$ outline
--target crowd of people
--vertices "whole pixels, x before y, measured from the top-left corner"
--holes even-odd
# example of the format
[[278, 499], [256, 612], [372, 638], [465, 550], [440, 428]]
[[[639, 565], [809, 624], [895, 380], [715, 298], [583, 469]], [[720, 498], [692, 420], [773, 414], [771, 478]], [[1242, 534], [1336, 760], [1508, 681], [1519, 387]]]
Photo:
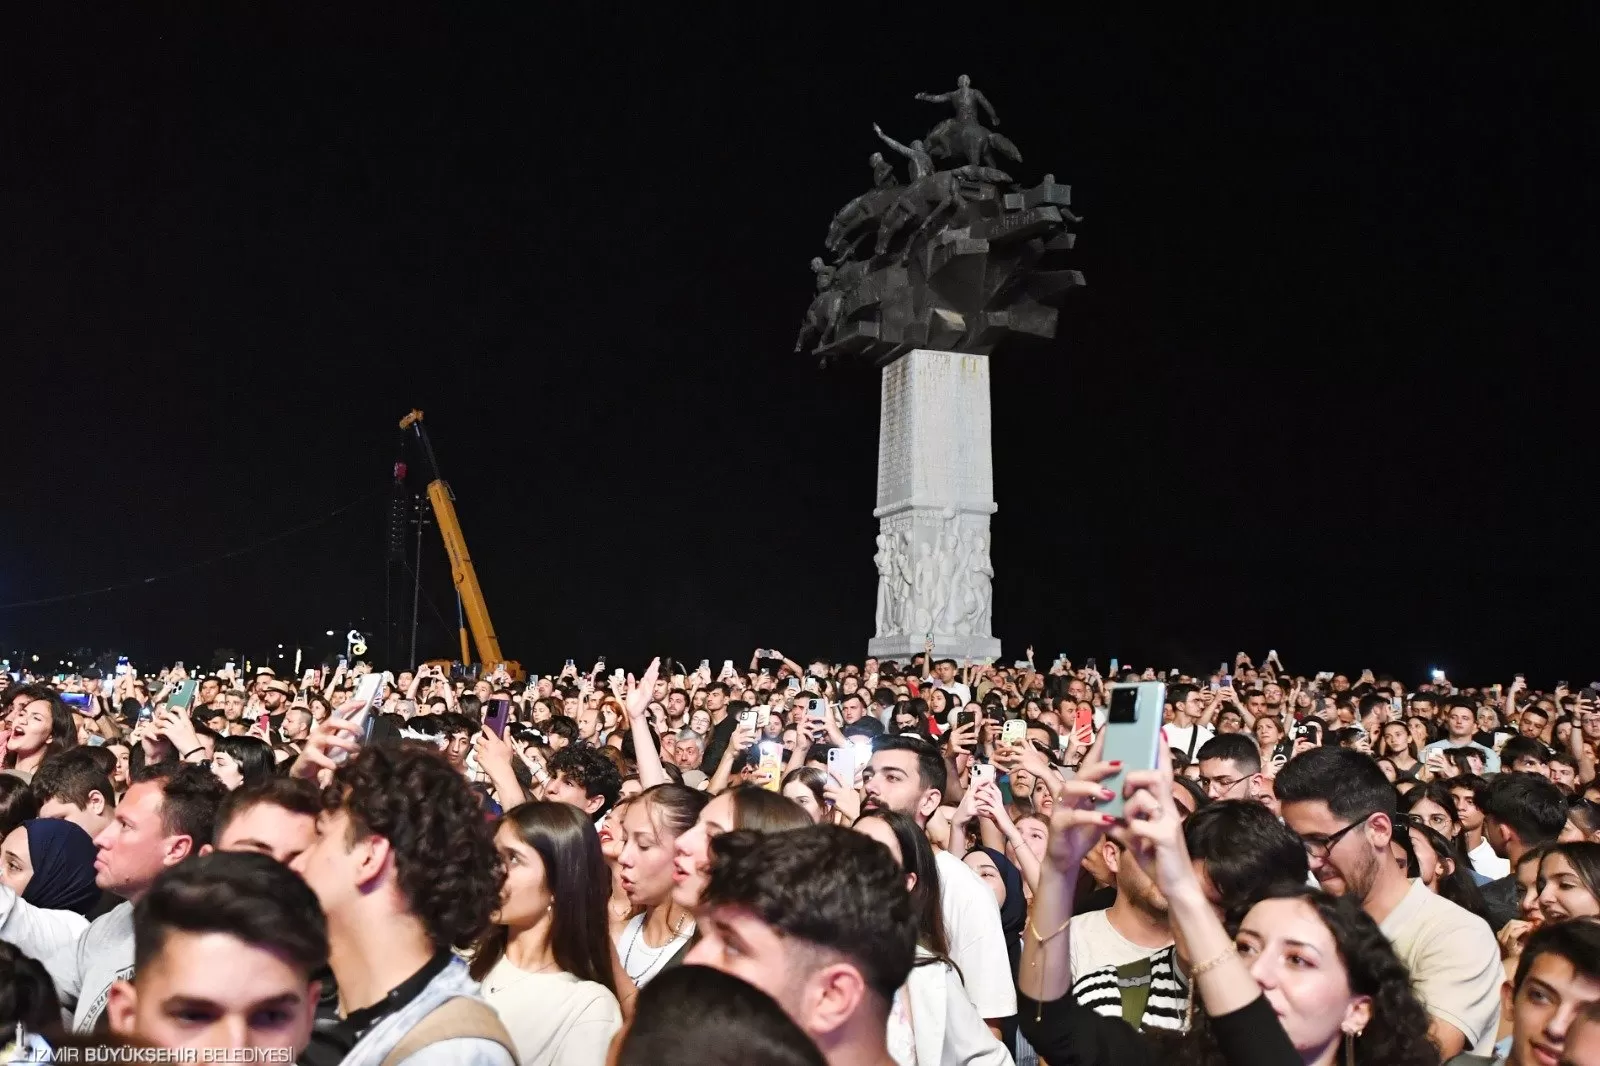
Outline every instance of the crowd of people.
[[[1074, 663], [959, 664], [930, 648], [907, 663], [800, 661], [760, 648], [746, 664], [653, 662], [636, 677], [601, 663], [524, 678], [436, 663], [381, 676], [361, 662], [281, 678], [270, 669], [191, 674], [179, 664], [145, 675], [129, 663], [67, 675], [9, 674], [0, 698], [0, 1062], [66, 1059], [66, 1049], [245, 1049], [267, 1061], [382, 1066], [439, 1064], [973, 1066], [1219, 1062], [1245, 1066], [1600, 1066], [1600, 687], [1533, 689], [1524, 681], [1460, 688], [1440, 673], [1413, 687], [1373, 673], [1296, 675], [1271, 652], [1259, 666], [1242, 653], [1210, 674]], [[1105, 756], [1112, 685], [1164, 682], [1164, 722], [1155, 765], [1124, 765]]]

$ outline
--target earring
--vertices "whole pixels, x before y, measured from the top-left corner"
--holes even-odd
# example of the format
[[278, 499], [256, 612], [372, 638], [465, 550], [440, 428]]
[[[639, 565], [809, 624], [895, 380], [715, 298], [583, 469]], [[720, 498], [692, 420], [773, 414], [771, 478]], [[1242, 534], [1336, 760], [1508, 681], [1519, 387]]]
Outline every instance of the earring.
[[1360, 1031], [1344, 1030], [1344, 1066], [1355, 1066], [1355, 1053], [1354, 1046], [1356, 1038], [1360, 1035]]

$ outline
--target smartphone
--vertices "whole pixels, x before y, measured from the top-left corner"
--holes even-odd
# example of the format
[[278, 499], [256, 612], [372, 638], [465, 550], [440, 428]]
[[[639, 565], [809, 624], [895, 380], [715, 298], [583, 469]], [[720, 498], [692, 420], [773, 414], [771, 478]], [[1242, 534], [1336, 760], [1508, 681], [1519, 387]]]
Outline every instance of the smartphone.
[[1096, 658], [1091, 656], [1085, 660], [1085, 666], [1088, 671], [1093, 672], [1097, 672], [1097, 662]]
[[976, 787], [983, 782], [994, 783], [996, 776], [996, 769], [992, 763], [974, 762], [971, 767], [970, 776], [970, 787]]
[[741, 727], [752, 731], [756, 731], [758, 727], [758, 722], [759, 712], [755, 709], [740, 712], [739, 719], [739, 723]]
[[1100, 808], [1106, 813], [1120, 818], [1125, 808], [1121, 788], [1123, 772], [1130, 770], [1148, 770], [1156, 767], [1162, 738], [1162, 723], [1166, 685], [1160, 681], [1111, 685], [1102, 758], [1106, 762], [1121, 762], [1123, 768], [1105, 781], [1105, 786], [1114, 792], [1114, 797]]
[[830, 748], [827, 753], [827, 768], [829, 773], [835, 776], [839, 783], [846, 788], [852, 787], [855, 779], [856, 761], [855, 750], [848, 746]]
[[235, 665], [234, 661], [227, 661], [224, 665], [224, 670], [231, 673], [235, 670]]
[[264, 713], [257, 716], [256, 724], [264, 736], [270, 736], [270, 718], [268, 714]]
[[721, 674], [731, 674], [733, 671], [733, 660], [724, 660], [722, 666]]
[[1446, 676], [1444, 671], [1439, 669], [1433, 669], [1431, 672], [1431, 676], [1434, 683], [1440, 683], [1444, 681]]
[[819, 698], [815, 698], [807, 701], [807, 711], [809, 719], [819, 722], [826, 720], [827, 701]]
[[782, 787], [782, 745], [772, 741], [764, 741], [759, 746], [759, 770], [768, 777], [763, 787], [770, 791], [779, 792]]
[[613, 671], [611, 678], [612, 688], [614, 693], [620, 693], [625, 685], [625, 671], [618, 669]]
[[1233, 678], [1229, 675], [1224, 675], [1220, 680], [1219, 687], [1231, 689], [1233, 686]]
[[485, 725], [498, 737], [503, 738], [511, 709], [511, 699], [504, 697], [490, 699], [490, 710], [485, 719]]
[[699, 669], [703, 671], [709, 671], [709, 659], [702, 659], [699, 664]]
[[86, 693], [67, 692], [60, 694], [61, 702], [79, 713], [87, 711], [90, 705], [90, 696]]
[[168, 708], [176, 707], [186, 710], [191, 708], [195, 698], [198, 685], [197, 681], [190, 679], [181, 682], [167, 701]]
[[1074, 726], [1074, 732], [1079, 732], [1093, 729], [1093, 711], [1089, 708], [1081, 708], [1076, 712]]
[[800, 689], [800, 680], [795, 677], [788, 678], [787, 687], [788, 691], [796, 691]]
[[1119, 661], [1117, 658], [1113, 657], [1110, 661], [1109, 667], [1110, 673], [1113, 677], [1117, 675], [1119, 671]]
[[[371, 673], [360, 676], [355, 690], [334, 713], [340, 717], [362, 726], [361, 743], [366, 744], [370, 739], [375, 719], [370, 712], [384, 679], [384, 675]], [[336, 764], [343, 764], [349, 753], [342, 749], [334, 749], [329, 755]]]
[[951, 721], [952, 728], [959, 728], [972, 723], [976, 720], [976, 712], [961, 710], [955, 713]]
[[[1392, 715], [1403, 715], [1404, 709], [1404, 698], [1397, 696], [1391, 698], [1391, 709]], [[1392, 718], [1391, 720], [1397, 720]]]
[[575, 659], [570, 658], [565, 661], [564, 668], [575, 668]]
[[1026, 739], [1027, 723], [1025, 719], [1011, 719], [1004, 722], [1001, 732], [1001, 741], [1007, 745], [1013, 747], [1023, 744]]
[[1022, 670], [1031, 669], [1031, 664], [1025, 660], [1015, 660], [1013, 665], [1014, 669]]

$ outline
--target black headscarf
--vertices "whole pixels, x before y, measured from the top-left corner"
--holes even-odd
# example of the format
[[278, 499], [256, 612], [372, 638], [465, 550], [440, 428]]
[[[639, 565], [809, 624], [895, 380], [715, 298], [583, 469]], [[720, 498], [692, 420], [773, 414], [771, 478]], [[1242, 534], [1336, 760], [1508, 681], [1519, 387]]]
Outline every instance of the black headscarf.
[[87, 832], [74, 823], [57, 819], [35, 819], [25, 823], [33, 874], [22, 894], [24, 900], [42, 909], [70, 910], [83, 915], [100, 899], [95, 870], [96, 847]]
[[1013, 976], [1017, 974], [1022, 948], [1022, 938], [1027, 920], [1028, 912], [1022, 876], [1017, 866], [1001, 852], [984, 846], [981, 851], [990, 857], [1000, 875], [1006, 891], [1006, 900], [1000, 907], [1001, 922]]

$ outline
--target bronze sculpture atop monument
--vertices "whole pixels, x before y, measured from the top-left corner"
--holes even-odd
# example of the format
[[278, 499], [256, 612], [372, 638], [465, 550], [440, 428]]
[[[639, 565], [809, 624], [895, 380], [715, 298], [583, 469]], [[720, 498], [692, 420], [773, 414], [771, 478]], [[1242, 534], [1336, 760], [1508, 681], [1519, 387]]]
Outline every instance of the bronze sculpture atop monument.
[[995, 166], [999, 155], [1017, 163], [1022, 159], [1014, 143], [979, 122], [980, 107], [994, 127], [999, 121], [988, 99], [962, 74], [952, 92], [916, 95], [922, 101], [951, 104], [956, 114], [938, 123], [926, 137], [903, 144], [872, 125], [882, 143], [908, 160], [908, 182], [901, 185], [881, 152], [870, 156], [874, 185], [835, 213], [824, 242], [832, 263], [813, 262], [818, 286], [794, 349], [811, 351], [824, 363], [857, 357], [881, 366], [918, 347], [985, 356], [1008, 333], [1053, 337], [1058, 305], [1069, 290], [1084, 283], [1082, 273], [1057, 263], [1075, 243], [1069, 224], [1081, 221], [1070, 209], [1070, 187], [1056, 184], [1051, 174], [1029, 189]]

